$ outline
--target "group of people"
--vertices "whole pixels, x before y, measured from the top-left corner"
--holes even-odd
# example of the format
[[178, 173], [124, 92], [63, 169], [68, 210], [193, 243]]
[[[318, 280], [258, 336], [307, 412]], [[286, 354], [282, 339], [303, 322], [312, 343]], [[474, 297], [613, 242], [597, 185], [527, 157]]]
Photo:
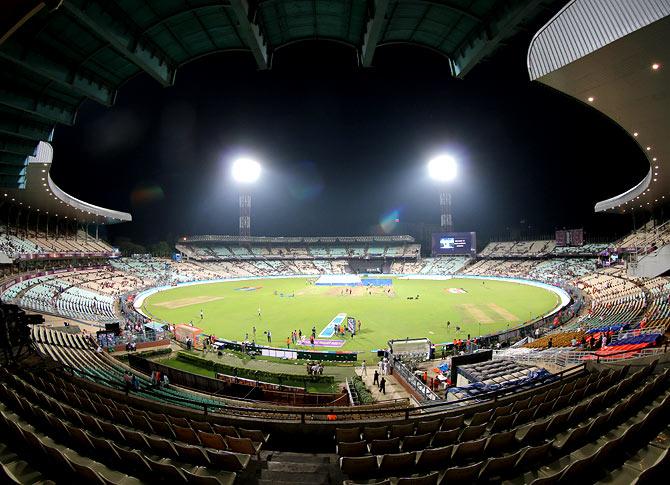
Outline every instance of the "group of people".
[[307, 363], [306, 368], [307, 366], [307, 371], [308, 375], [322, 375], [323, 373], [324, 367], [322, 363], [317, 362], [313, 362], [311, 363]]
[[136, 375], [132, 374], [126, 370], [123, 377], [125, 389], [126, 394], [128, 394], [130, 390], [136, 391], [140, 391], [140, 384], [139, 380]]
[[151, 383], [153, 387], [157, 387], [161, 388], [169, 386], [169, 380], [166, 374], [160, 371], [154, 370], [151, 375]]
[[[392, 373], [392, 367], [388, 355], [378, 361], [378, 367], [375, 371], [373, 377], [373, 385], [377, 385], [380, 392], [385, 394], [385, 390], [386, 380], [384, 376]], [[367, 365], [366, 360], [363, 360], [361, 366], [361, 376], [367, 376]], [[382, 376], [380, 380], [380, 375]]]

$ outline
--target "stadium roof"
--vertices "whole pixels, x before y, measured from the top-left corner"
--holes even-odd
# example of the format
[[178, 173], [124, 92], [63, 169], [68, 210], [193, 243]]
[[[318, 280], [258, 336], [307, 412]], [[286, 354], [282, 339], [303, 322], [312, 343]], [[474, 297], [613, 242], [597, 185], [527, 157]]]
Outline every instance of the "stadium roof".
[[87, 98], [108, 106], [114, 104], [118, 89], [133, 76], [145, 72], [163, 86], [173, 85], [178, 67], [208, 54], [238, 50], [250, 52], [260, 70], [270, 68], [274, 54], [279, 48], [304, 40], [331, 40], [349, 45], [356, 50], [361, 67], [371, 66], [376, 48], [401, 43], [423, 46], [444, 55], [450, 64], [453, 76], [463, 77], [482, 59], [493, 52], [501, 42], [560, 0], [147, 0], [3, 0], [0, 10], [0, 187], [22, 187], [22, 173], [39, 140], [50, 140], [54, 124], [74, 124], [79, 105]]
[[0, 190], [0, 201], [14, 205], [17, 209], [30, 211], [59, 219], [75, 221], [82, 223], [110, 224], [131, 221], [132, 219], [130, 214], [104, 208], [84, 202], [66, 193], [51, 180], [50, 171], [53, 155], [53, 149], [48, 142], [40, 142], [33, 156], [28, 156], [28, 166], [23, 170], [22, 181], [22, 188], [7, 188]]
[[324, 243], [411, 243], [415, 243], [415, 239], [411, 236], [407, 235], [353, 236], [311, 236], [313, 237], [290, 236], [286, 237], [282, 236], [277, 237], [271, 236], [244, 236], [222, 235], [196, 235], [194, 236], [184, 236], [179, 239], [178, 243], [213, 243], [266, 244], [281, 244]]
[[[595, 204], [595, 211], [629, 212], [634, 209], [649, 209], [665, 201], [666, 194], [670, 194], [670, 170], [666, 167], [670, 156], [670, 71], [670, 1], [626, 0], [572, 0], [536, 34], [530, 46], [528, 57], [528, 69], [531, 78], [554, 88], [602, 112], [620, 125], [639, 146], [649, 162], [649, 168], [643, 179], [625, 192]], [[610, 160], [594, 160], [602, 166], [603, 180], [607, 180], [608, 173], [613, 170], [625, 170], [627, 165]]]

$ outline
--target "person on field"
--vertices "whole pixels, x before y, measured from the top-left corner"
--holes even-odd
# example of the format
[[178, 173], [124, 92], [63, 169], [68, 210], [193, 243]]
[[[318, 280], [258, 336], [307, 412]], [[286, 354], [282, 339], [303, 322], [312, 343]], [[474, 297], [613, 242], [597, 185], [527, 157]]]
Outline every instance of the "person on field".
[[364, 359], [361, 365], [361, 375], [367, 376], [366, 362]]
[[379, 385], [379, 374], [378, 370], [375, 370], [373, 377], [373, 385]]

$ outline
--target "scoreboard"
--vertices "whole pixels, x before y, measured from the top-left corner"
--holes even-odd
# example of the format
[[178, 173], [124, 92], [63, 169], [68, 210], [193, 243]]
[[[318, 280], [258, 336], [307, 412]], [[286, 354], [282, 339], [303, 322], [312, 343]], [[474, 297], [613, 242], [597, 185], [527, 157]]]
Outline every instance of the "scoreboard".
[[474, 256], [476, 253], [476, 232], [451, 232], [447, 233], [432, 233], [432, 256], [447, 255], [470, 255]]

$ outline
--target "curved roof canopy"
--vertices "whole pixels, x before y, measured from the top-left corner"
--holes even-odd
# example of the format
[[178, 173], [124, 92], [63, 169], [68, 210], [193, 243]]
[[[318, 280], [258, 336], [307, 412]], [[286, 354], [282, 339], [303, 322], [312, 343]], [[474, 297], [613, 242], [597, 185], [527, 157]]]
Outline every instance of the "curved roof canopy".
[[298, 41], [323, 39], [341, 42], [355, 47], [361, 67], [371, 66], [376, 47], [400, 43], [416, 44], [441, 53], [448, 59], [454, 76], [462, 77], [483, 58], [492, 53], [502, 41], [558, 0], [14, 0], [3, 0], [0, 6], [0, 187], [21, 187], [28, 156], [33, 154], [38, 140], [49, 140], [55, 123], [74, 124], [79, 104], [87, 98], [109, 106], [113, 104], [119, 87], [130, 78], [144, 72], [164, 86], [173, 85], [178, 67], [207, 54], [238, 50], [250, 52], [260, 70], [270, 68], [275, 50]]
[[127, 213], [104, 208], [80, 200], [68, 194], [55, 184], [51, 178], [50, 171], [53, 158], [53, 148], [48, 142], [39, 142], [35, 155], [28, 157], [28, 164], [22, 177], [22, 188], [10, 188], [0, 189], [0, 202], [5, 202], [13, 205], [18, 209], [32, 212], [57, 219], [76, 221], [80, 223], [111, 224], [132, 221], [132, 216]]
[[[670, 171], [667, 164], [670, 157], [670, 46], [670, 0], [572, 0], [548, 23], [535, 36], [528, 51], [528, 69], [531, 78], [565, 93], [598, 110], [616, 122], [637, 142], [649, 163], [646, 175], [640, 180], [632, 181], [630, 190], [595, 204], [596, 212], [606, 211], [629, 212], [633, 210], [648, 209], [665, 202], [666, 194], [670, 194]], [[627, 169], [628, 160], [595, 160], [602, 168], [605, 182], [610, 171]]]

